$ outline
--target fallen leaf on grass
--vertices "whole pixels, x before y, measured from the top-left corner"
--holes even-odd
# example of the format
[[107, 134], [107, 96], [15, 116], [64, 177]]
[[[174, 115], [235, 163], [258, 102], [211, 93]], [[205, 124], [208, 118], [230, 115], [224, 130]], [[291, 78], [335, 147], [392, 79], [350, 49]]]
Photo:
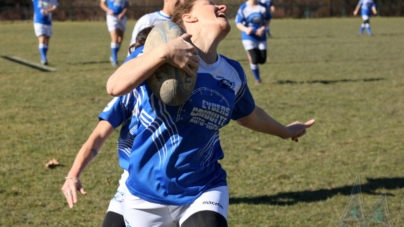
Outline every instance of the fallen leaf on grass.
[[49, 160], [48, 163], [45, 164], [45, 167], [50, 168], [55, 168], [55, 167], [60, 165], [60, 164], [57, 159], [51, 159], [53, 160]]

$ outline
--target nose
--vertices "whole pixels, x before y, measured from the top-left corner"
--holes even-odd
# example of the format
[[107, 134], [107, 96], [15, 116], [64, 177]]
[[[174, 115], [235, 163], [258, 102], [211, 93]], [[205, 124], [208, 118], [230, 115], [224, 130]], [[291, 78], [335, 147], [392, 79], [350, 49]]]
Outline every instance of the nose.
[[226, 13], [227, 7], [224, 5], [218, 5], [219, 11], [223, 13]]

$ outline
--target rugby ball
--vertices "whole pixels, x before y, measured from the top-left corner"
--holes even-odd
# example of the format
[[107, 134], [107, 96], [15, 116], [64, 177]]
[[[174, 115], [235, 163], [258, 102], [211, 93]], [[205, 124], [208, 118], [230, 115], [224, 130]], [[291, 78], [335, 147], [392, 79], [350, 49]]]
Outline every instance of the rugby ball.
[[[168, 106], [178, 106], [185, 102], [189, 97], [194, 89], [197, 77], [187, 75], [185, 71], [184, 71], [167, 63], [160, 66], [147, 80], [148, 85], [155, 96]], [[144, 53], [148, 52], [153, 49], [164, 43], [166, 43], [179, 37], [186, 32], [180, 27], [180, 26], [170, 21], [165, 21], [154, 26], [154, 27], [147, 36], [144, 47]], [[196, 72], [198, 69], [192, 69]]]

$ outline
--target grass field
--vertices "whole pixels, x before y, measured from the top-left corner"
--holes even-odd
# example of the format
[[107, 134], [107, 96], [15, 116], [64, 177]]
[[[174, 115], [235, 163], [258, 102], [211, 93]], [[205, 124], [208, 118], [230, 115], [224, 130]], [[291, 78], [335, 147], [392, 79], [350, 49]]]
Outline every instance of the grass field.
[[[255, 86], [236, 26], [219, 48], [221, 53], [240, 62], [244, 67], [256, 102], [282, 123], [287, 124], [297, 120], [304, 121], [315, 118], [317, 122], [297, 144], [254, 132], [240, 127], [233, 122], [221, 131], [221, 140], [226, 156], [221, 163], [227, 171], [230, 191], [229, 227], [252, 226], [337, 226], [347, 204], [356, 177], [360, 175], [365, 210], [369, 211], [382, 193], [387, 193], [388, 212], [395, 226], [404, 225], [404, 142], [404, 18], [372, 18], [373, 37], [358, 34], [361, 18], [352, 19], [272, 20], [271, 25], [273, 37], [268, 40], [268, 62], [260, 67], [264, 84]], [[80, 177], [88, 196], [81, 196], [74, 209], [69, 209], [60, 189], [77, 152], [97, 123], [97, 116], [111, 98], [105, 91], [105, 84], [114, 69], [109, 62], [109, 36], [104, 22], [56, 22], [48, 54], [50, 66], [56, 68], [57, 72], [44, 72], [0, 58], [0, 141], [0, 226], [100, 226], [109, 202], [116, 190], [120, 173], [115, 146], [117, 135], [116, 131], [104, 146], [102, 152]], [[0, 24], [0, 56], [16, 56], [39, 63], [38, 45], [30, 22], [6, 23]], [[121, 62], [126, 55], [126, 50], [135, 21], [129, 21], [124, 43], [120, 53]], [[44, 165], [52, 158], [57, 158], [62, 165], [52, 170]]]

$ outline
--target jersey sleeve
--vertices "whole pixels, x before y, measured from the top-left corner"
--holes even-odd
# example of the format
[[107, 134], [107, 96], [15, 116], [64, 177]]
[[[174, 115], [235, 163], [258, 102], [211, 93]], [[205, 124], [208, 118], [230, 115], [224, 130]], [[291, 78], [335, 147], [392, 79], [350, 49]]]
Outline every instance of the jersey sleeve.
[[109, 122], [114, 128], [114, 129], [121, 125], [124, 122], [132, 115], [132, 111], [133, 107], [131, 106], [133, 102], [131, 102], [133, 98], [133, 97], [132, 93], [126, 94], [128, 95], [113, 98], [99, 115], [99, 120], [105, 120]]
[[242, 81], [242, 85], [237, 94], [236, 95], [235, 105], [231, 116], [232, 120], [236, 120], [247, 116], [252, 113], [255, 108], [255, 102], [251, 93], [247, 85], [247, 81], [245, 73], [243, 69], [239, 63], [233, 65], [239, 75], [239, 76]]
[[152, 25], [149, 19], [149, 17], [146, 13], [146, 15], [142, 16], [137, 22], [132, 33], [132, 36], [130, 44], [131, 45], [135, 43], [136, 43], [136, 38], [140, 31], [148, 27], [151, 27]]
[[240, 7], [237, 12], [235, 19], [235, 24], [242, 23], [246, 20], [245, 19], [242, 11], [243, 6], [240, 6]]

